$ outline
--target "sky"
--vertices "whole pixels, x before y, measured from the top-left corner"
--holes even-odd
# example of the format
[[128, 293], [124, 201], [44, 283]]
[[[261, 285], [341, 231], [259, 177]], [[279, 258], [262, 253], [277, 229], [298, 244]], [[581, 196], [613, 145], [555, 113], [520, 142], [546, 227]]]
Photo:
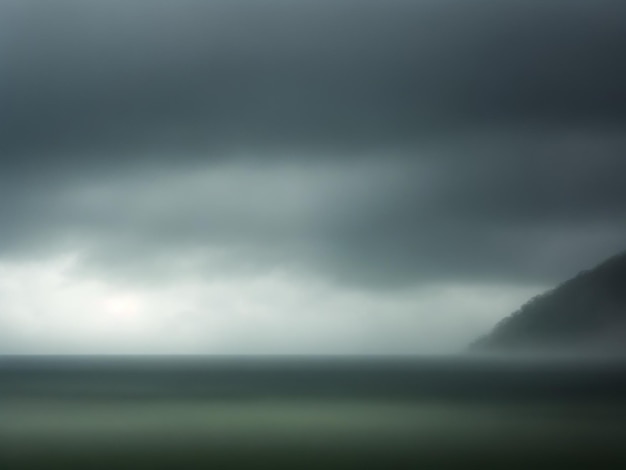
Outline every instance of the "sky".
[[532, 297], [626, 248], [626, 133], [623, 128], [626, 115], [626, 6], [622, 1], [454, 0], [143, 0], [2, 0], [0, 4], [0, 354], [441, 354], [457, 352]]

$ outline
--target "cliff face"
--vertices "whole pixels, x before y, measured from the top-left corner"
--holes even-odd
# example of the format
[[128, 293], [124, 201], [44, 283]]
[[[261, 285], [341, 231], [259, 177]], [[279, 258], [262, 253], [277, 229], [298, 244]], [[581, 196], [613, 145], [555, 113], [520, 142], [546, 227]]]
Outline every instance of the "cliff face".
[[488, 352], [509, 351], [544, 351], [575, 350], [626, 351], [626, 252], [609, 259], [592, 270], [584, 271], [556, 288], [532, 299], [511, 315], [503, 320], [488, 334], [471, 345], [471, 350]]

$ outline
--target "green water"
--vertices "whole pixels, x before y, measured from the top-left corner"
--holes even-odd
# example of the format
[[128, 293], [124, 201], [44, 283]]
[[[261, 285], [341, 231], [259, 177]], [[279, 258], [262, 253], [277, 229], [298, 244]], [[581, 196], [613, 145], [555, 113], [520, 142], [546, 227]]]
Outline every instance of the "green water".
[[499, 468], [510, 464], [534, 466], [562, 464], [599, 466], [626, 462], [621, 417], [626, 415], [626, 408], [595, 405], [491, 405], [340, 400], [288, 400], [112, 401], [22, 400], [14, 399], [0, 404], [0, 458], [4, 468], [224, 468], [390, 468], [425, 465], [429, 468]]

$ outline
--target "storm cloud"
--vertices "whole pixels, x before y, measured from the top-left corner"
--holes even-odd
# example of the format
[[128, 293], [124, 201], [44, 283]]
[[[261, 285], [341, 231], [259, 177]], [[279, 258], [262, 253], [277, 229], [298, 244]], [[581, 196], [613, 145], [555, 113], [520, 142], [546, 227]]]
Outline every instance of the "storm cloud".
[[[0, 3], [0, 261], [23, 264], [78, 252], [75, 268], [80, 275], [139, 285], [179, 282], [242, 282], [287, 273], [303, 294], [306, 283], [329, 285], [328, 296], [357, 292], [369, 297], [348, 310], [445, 285], [529, 292], [550, 286], [624, 248], [626, 232], [626, 190], [622, 180], [626, 170], [625, 100], [626, 66], [620, 55], [626, 45], [626, 7], [619, 1], [572, 2], [506, 1], [273, 1], [81, 2], [65, 0], [51, 4], [34, 1]], [[445, 312], [450, 328], [464, 317], [462, 302]], [[491, 312], [492, 319], [510, 312]]]
[[333, 153], [410, 145], [444, 132], [479, 128], [557, 125], [572, 123], [612, 124], [624, 118], [621, 102], [626, 69], [620, 55], [625, 40], [623, 18], [626, 8], [618, 1], [579, 2], [499, 1], [353, 1], [252, 2], [248, 0], [200, 2], [76, 2], [65, 0], [53, 6], [33, 1], [3, 3], [2, 151], [27, 154], [56, 152], [67, 157], [107, 148], [157, 151], [165, 145], [214, 153], [251, 149], [324, 150]]

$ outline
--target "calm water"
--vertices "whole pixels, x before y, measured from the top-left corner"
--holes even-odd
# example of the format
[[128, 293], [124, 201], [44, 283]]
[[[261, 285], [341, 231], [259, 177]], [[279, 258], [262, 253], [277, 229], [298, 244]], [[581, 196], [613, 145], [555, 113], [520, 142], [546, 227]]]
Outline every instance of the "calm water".
[[621, 361], [522, 361], [404, 358], [181, 358], [7, 357], [0, 360], [0, 468], [228, 468], [394, 468], [402, 466], [501, 468], [512, 464], [552, 468], [557, 464], [595, 468], [626, 463], [623, 423], [626, 416], [626, 368]]

